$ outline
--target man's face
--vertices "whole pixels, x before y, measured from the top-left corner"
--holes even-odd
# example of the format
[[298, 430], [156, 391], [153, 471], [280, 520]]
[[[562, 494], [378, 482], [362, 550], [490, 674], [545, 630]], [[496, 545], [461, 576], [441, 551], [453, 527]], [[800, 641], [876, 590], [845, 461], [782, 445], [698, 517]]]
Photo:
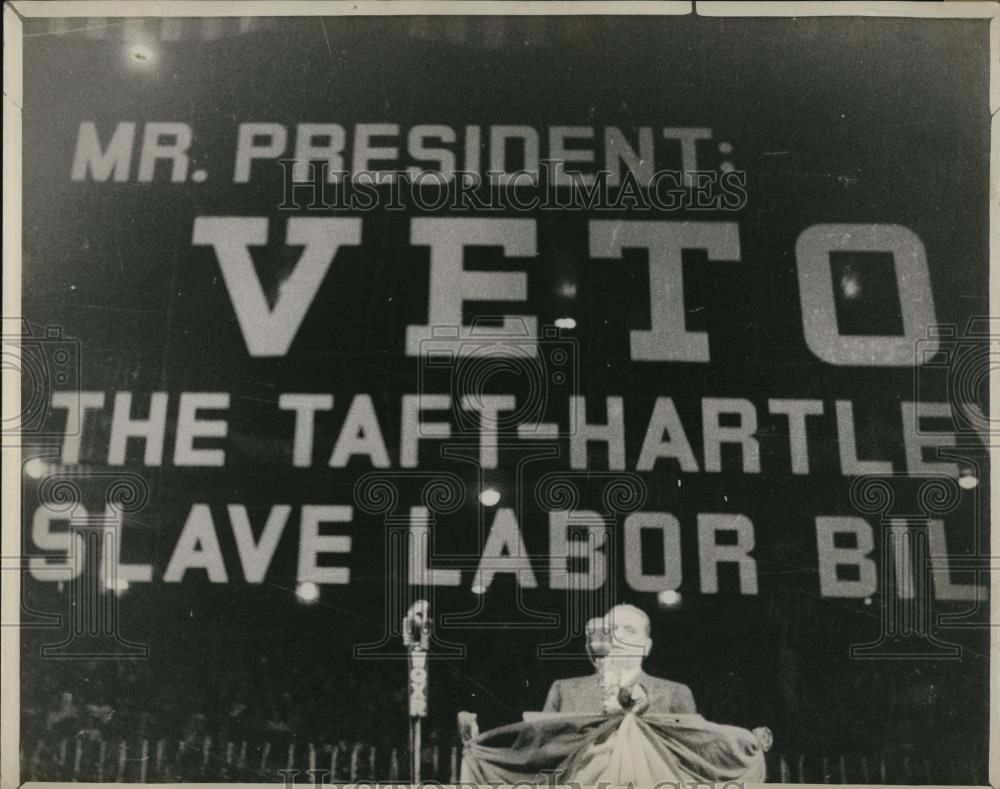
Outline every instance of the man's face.
[[627, 608], [614, 608], [608, 613], [607, 618], [611, 636], [611, 657], [628, 657], [642, 659], [648, 652], [651, 645], [651, 641], [647, 632], [647, 622], [639, 613]]
[[592, 619], [587, 623], [586, 634], [587, 651], [591, 658], [595, 663], [607, 656], [611, 648], [611, 642], [610, 633], [605, 626], [605, 621], [602, 616], [601, 618]]

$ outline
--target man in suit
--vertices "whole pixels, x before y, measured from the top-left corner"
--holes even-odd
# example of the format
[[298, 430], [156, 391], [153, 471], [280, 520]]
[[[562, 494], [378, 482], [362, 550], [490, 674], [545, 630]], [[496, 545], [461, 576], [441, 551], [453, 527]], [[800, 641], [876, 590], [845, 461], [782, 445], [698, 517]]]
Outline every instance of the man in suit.
[[642, 669], [642, 663], [652, 645], [648, 615], [633, 605], [619, 605], [610, 609], [594, 633], [588, 625], [587, 644], [597, 671], [588, 676], [556, 680], [550, 688], [544, 707], [545, 712], [616, 713], [628, 709], [636, 713], [669, 714], [696, 713], [693, 695], [688, 686], [648, 675]]

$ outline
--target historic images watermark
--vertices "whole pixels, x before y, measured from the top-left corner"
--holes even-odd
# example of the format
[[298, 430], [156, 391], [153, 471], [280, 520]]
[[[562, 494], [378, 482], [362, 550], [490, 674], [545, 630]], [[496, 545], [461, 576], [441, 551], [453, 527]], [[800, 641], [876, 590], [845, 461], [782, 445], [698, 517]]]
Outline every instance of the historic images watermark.
[[638, 211], [643, 212], [738, 212], [747, 206], [746, 172], [739, 170], [657, 170], [643, 177], [628, 169], [622, 174], [607, 170], [585, 173], [566, 170], [563, 161], [542, 160], [538, 170], [498, 171], [459, 171], [448, 173], [432, 170], [331, 171], [327, 161], [309, 161], [308, 178], [301, 177], [301, 163], [293, 159], [280, 159], [284, 183], [280, 210], [341, 211], [445, 211], [456, 213], [560, 211], [573, 210], [600, 212]]
[[[972, 316], [964, 326], [949, 324], [929, 325], [926, 337], [914, 345], [914, 407], [902, 426], [930, 451], [926, 473], [901, 473], [886, 469], [856, 477], [849, 492], [852, 506], [864, 518], [876, 521], [869, 546], [859, 543], [854, 550], [877, 552], [882, 570], [877, 584], [871, 580], [879, 611], [879, 634], [871, 641], [851, 645], [850, 657], [860, 660], [957, 660], [962, 658], [962, 647], [949, 639], [949, 632], [989, 627], [989, 574], [997, 562], [988, 549], [989, 523], [982, 515], [987, 512], [990, 448], [1000, 435], [988, 410], [990, 372], [1000, 363], [1000, 328], [994, 318]], [[945, 517], [954, 514], [964, 502], [967, 506], [968, 548], [962, 552], [951, 549], [946, 538]], [[862, 575], [874, 579], [875, 559], [866, 557], [858, 566]], [[942, 601], [948, 601], [948, 611], [942, 610]]]

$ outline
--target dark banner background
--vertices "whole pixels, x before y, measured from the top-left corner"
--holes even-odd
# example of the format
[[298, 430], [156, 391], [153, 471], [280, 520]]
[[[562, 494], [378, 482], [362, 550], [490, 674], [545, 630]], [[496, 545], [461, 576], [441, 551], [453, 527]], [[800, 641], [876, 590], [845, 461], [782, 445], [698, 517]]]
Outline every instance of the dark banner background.
[[[599, 407], [606, 395], [625, 396], [628, 465], [634, 464], [655, 396], [673, 397], [700, 460], [700, 398], [745, 396], [758, 406], [763, 472], [747, 476], [726, 452], [721, 473], [682, 474], [669, 462], [646, 474], [647, 510], [669, 510], [681, 520], [685, 579], [680, 606], [665, 609], [616, 580], [591, 602], [632, 601], [652, 614], [654, 646], [647, 670], [689, 684], [706, 718], [741, 725], [770, 724], [782, 753], [878, 753], [972, 765], [986, 772], [988, 645], [984, 628], [939, 629], [937, 637], [963, 646], [959, 660], [850, 660], [849, 647], [879, 637], [881, 603], [820, 598], [816, 573], [815, 516], [855, 514], [838, 462], [833, 399], [853, 400], [862, 456], [889, 459], [903, 469], [900, 399], [947, 400], [943, 385], [917, 388], [911, 368], [836, 368], [816, 360], [803, 341], [793, 246], [800, 232], [814, 223], [900, 223], [925, 243], [938, 321], [959, 326], [987, 312], [988, 28], [986, 20], [593, 18], [325, 19], [279, 19], [251, 32], [160, 42], [157, 67], [137, 72], [123, 67], [123, 35], [113, 25], [101, 39], [29, 23], [25, 40], [23, 313], [33, 326], [57, 325], [82, 344], [82, 389], [136, 392], [136, 409], [146, 408], [146, 391], [231, 391], [225, 469], [144, 468], [135, 445], [128, 467], [148, 479], [153, 497], [128, 528], [126, 558], [165, 565], [192, 502], [211, 502], [227, 561], [235, 557], [224, 504], [243, 501], [259, 524], [273, 502], [350, 504], [354, 484], [369, 468], [327, 469], [324, 462], [354, 392], [372, 393], [392, 458], [398, 466], [399, 395], [417, 391], [419, 361], [405, 356], [404, 325], [426, 321], [427, 249], [409, 245], [409, 212], [364, 214], [361, 247], [342, 249], [285, 359], [249, 358], [212, 250], [190, 244], [195, 216], [271, 216], [271, 246], [257, 258], [259, 270], [290, 264], [299, 252], [285, 249], [280, 173], [259, 165], [250, 184], [230, 183], [238, 123], [361, 122], [477, 124], [710, 127], [747, 176], [748, 207], [737, 214], [606, 215], [600, 218], [719, 220], [739, 223], [743, 262], [703, 264], [692, 254], [684, 270], [688, 329], [709, 331], [712, 360], [706, 365], [630, 362], [627, 332], [649, 320], [645, 260], [635, 252], [616, 264], [588, 259], [586, 212], [537, 212], [539, 258], [528, 270], [528, 311], [547, 324], [568, 313], [575, 316], [579, 391]], [[39, 646], [60, 640], [56, 630], [25, 631], [22, 684], [25, 733], [37, 732], [61, 690], [115, 704], [124, 729], [178, 730], [195, 711], [247, 738], [278, 717], [303, 741], [337, 738], [402, 741], [405, 734], [405, 662], [355, 660], [354, 645], [378, 641], [385, 630], [385, 525], [355, 509], [350, 586], [324, 586], [319, 604], [304, 606], [294, 597], [297, 524], [293, 516], [264, 585], [248, 587], [234, 562], [228, 584], [211, 585], [192, 572], [182, 584], [135, 584], [119, 599], [122, 634], [151, 648], [146, 662], [41, 660]], [[472, 596], [467, 572], [461, 588], [435, 592], [441, 637], [466, 645], [467, 655], [432, 662], [432, 736], [450, 743], [456, 709], [476, 709], [487, 726], [540, 707], [552, 679], [587, 671], [579, 658], [538, 660], [538, 645], [561, 640], [562, 628], [446, 627], [443, 614], [476, 610], [471, 622], [522, 621], [511, 584], [501, 576], [482, 599]], [[106, 136], [118, 121], [182, 121], [194, 127], [193, 163], [212, 173], [205, 184], [72, 183], [69, 178], [78, 127], [88, 119]], [[735, 576], [723, 569], [719, 594], [699, 592], [694, 521], [698, 512], [742, 512], [756, 525], [760, 594], [740, 597]], [[475, 553], [480, 514], [473, 467], [440, 458], [429, 441], [420, 468], [455, 471], [470, 485], [466, 503], [434, 528], [440, 551]], [[334, 414], [316, 419], [317, 467], [291, 468], [292, 417], [275, 407], [279, 392], [334, 392]], [[858, 334], [899, 331], [899, 305], [889, 277], [875, 265], [841, 318]], [[790, 474], [785, 418], [766, 416], [769, 397], [823, 399], [827, 413], [810, 421], [811, 474]], [[530, 505], [519, 520], [541, 586], [522, 597], [534, 610], [566, 614], [567, 595], [546, 588], [547, 519]], [[946, 520], [950, 552], [974, 552], [974, 525], [988, 523], [982, 486]], [[26, 579], [28, 603], [37, 611], [63, 611], [66, 591]], [[84, 445], [83, 464], [105, 468], [109, 407]], [[516, 452], [485, 477], [512, 501]], [[581, 505], [600, 509], [601, 485], [584, 484]], [[469, 265], [499, 266], [496, 251], [470, 253]], [[490, 386], [516, 394], [524, 384], [513, 375]], [[538, 465], [537, 473], [569, 468], [565, 457]], [[403, 484], [399, 513], [420, 499]], [[559, 295], [564, 279], [576, 281], [575, 299]], [[26, 524], [37, 499], [25, 489]], [[448, 392], [446, 377], [429, 384]], [[593, 466], [608, 468], [599, 449]]]

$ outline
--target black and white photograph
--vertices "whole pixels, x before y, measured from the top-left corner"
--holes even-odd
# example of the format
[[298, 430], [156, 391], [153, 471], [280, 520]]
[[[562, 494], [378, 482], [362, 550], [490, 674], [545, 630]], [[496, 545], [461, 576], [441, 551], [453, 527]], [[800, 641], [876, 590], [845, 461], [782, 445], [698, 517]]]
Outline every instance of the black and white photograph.
[[742, 789], [755, 783], [996, 786], [996, 611], [992, 613], [991, 454], [999, 443], [991, 381], [1000, 364], [1000, 300], [990, 294], [1000, 188], [990, 140], [1000, 140], [1000, 6], [992, 2], [17, 2], [4, 5], [3, 505], [0, 789], [78, 783], [628, 787], [632, 789]]

